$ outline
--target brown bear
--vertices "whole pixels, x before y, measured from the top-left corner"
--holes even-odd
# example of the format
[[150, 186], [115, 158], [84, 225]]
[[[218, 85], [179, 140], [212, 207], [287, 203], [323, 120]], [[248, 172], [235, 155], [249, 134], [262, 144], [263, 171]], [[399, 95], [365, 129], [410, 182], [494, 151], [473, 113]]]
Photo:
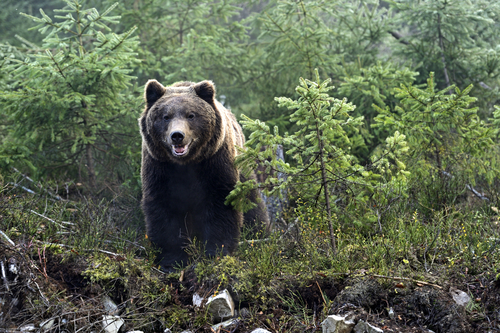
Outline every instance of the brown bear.
[[161, 250], [158, 259], [163, 269], [169, 271], [175, 264], [186, 265], [189, 256], [184, 250], [185, 246], [195, 238], [205, 246], [206, 253], [210, 256], [221, 254], [231, 254], [237, 246], [241, 226], [245, 223], [252, 227], [269, 223], [267, 212], [257, 191], [251, 193], [250, 199], [258, 205], [244, 215], [225, 203], [225, 199], [238, 181], [242, 177], [233, 163], [238, 152], [235, 146], [242, 147], [245, 139], [241, 128], [233, 114], [219, 103], [215, 98], [215, 85], [210, 81], [194, 82], [180, 82], [166, 88], [156, 80], [149, 80], [145, 87], [145, 95], [146, 107], [139, 120], [139, 124], [142, 137], [142, 166], [141, 171], [143, 196], [142, 207], [145, 215], [147, 236]]

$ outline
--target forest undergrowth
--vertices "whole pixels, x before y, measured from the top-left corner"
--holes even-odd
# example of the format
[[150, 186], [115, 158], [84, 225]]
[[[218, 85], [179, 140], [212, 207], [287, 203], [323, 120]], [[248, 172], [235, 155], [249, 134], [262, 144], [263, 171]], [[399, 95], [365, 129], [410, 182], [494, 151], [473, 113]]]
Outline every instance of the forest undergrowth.
[[[497, 207], [478, 199], [471, 191], [464, 191], [453, 205], [448, 205], [439, 210], [413, 204], [409, 201], [401, 202], [384, 219], [381, 230], [367, 232], [348, 225], [339, 225], [336, 229], [337, 253], [333, 256], [327, 225], [312, 208], [308, 212], [290, 206], [270, 235], [259, 239], [247, 239], [244, 234], [235, 256], [204, 257], [202, 247], [193, 242], [187, 247], [193, 259], [190, 265], [170, 274], [159, 271], [154, 264], [154, 249], [145, 238], [138, 201], [125, 192], [113, 197], [97, 200], [79, 193], [76, 184], [46, 184], [30, 181], [18, 173], [1, 178], [0, 215], [2, 221], [1, 256], [3, 271], [1, 290], [3, 330], [33, 323], [37, 328], [54, 318], [55, 324], [46, 331], [93, 331], [102, 329], [101, 319], [108, 311], [103, 304], [108, 297], [118, 304], [118, 312], [128, 330], [136, 329], [148, 332], [159, 332], [168, 328], [175, 332], [189, 329], [199, 332], [210, 332], [214, 322], [205, 308], [193, 306], [192, 299], [195, 292], [204, 298], [228, 288], [234, 297], [239, 310], [238, 323], [232, 332], [248, 332], [260, 326], [274, 332], [320, 331], [322, 322], [328, 314], [346, 314], [341, 294], [361, 281], [365, 284], [375, 283], [376, 287], [371, 294], [360, 294], [350, 310], [378, 327], [399, 332], [423, 332], [425, 328], [444, 333], [438, 314], [424, 311], [418, 297], [411, 298], [411, 302], [403, 297], [431, 289], [437, 299], [434, 304], [444, 303], [451, 307], [449, 291], [455, 288], [466, 292], [472, 300], [463, 308], [464, 328], [479, 332], [498, 330], [500, 291], [499, 217]], [[396, 317], [388, 317], [389, 308], [395, 309]], [[6, 268], [16, 266], [16, 274]]]

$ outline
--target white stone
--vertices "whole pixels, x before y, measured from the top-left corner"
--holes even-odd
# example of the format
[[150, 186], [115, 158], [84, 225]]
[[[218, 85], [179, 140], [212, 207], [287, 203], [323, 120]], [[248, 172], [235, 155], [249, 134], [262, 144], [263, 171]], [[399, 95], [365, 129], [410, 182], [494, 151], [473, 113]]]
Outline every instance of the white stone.
[[120, 328], [124, 323], [123, 318], [122, 320], [119, 316], [109, 315], [103, 315], [103, 327], [105, 332], [108, 333], [118, 333], [118, 332]]
[[200, 294], [195, 293], [194, 295], [193, 293], [192, 301], [194, 306], [199, 307], [201, 306], [203, 299], [204, 298], [199, 295]]
[[395, 314], [393, 309], [391, 306], [388, 311], [388, 314], [391, 319], [394, 319], [395, 318]]
[[53, 327], [55, 320], [56, 319], [53, 318], [46, 320], [41, 323], [40, 324], [40, 328], [43, 330], [48, 330]]
[[103, 296], [102, 299], [103, 306], [105, 311], [109, 314], [117, 314], [118, 310], [118, 306], [112, 301], [110, 297], [106, 296]]
[[129, 331], [126, 333], [144, 333], [144, 332], [139, 330], [135, 330], [133, 331]]
[[271, 333], [270, 331], [260, 328], [258, 328], [254, 330], [250, 333]]
[[34, 324], [26, 324], [28, 325], [24, 325], [19, 328], [20, 331], [23, 332], [29, 332], [36, 331], [36, 328]]
[[209, 312], [213, 315], [216, 320], [221, 320], [235, 316], [235, 308], [234, 303], [228, 291], [225, 289], [217, 295], [209, 297], [206, 304]]
[[343, 317], [334, 315], [330, 315], [321, 323], [322, 327], [322, 333], [348, 333], [352, 332], [352, 330], [355, 324], [353, 321], [347, 320]]
[[466, 306], [471, 300], [470, 296], [466, 293], [462, 291], [457, 289], [452, 288], [451, 287], [450, 292], [454, 300], [457, 304], [462, 306]]
[[383, 330], [372, 325], [368, 323], [363, 321], [364, 320], [359, 320], [359, 321], [354, 328], [354, 333], [383, 333]]
[[217, 332], [219, 328], [226, 328], [234, 324], [239, 320], [236, 319], [231, 319], [227, 320], [218, 324], [214, 325], [211, 327], [214, 332]]

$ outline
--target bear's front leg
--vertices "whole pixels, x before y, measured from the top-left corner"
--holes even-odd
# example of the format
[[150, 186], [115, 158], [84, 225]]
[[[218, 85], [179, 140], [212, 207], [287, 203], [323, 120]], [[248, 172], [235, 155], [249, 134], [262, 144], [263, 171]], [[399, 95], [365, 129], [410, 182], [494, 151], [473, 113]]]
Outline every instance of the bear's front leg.
[[243, 219], [243, 214], [235, 210], [230, 206], [225, 205], [219, 201], [219, 204], [209, 205], [213, 208], [207, 212], [206, 219], [203, 225], [203, 236], [205, 243], [205, 251], [208, 256], [213, 257], [221, 255], [228, 255], [233, 253], [237, 247], [240, 234], [240, 229]]
[[188, 264], [188, 256], [184, 249], [189, 242], [188, 236], [184, 224], [182, 223], [183, 219], [176, 216], [170, 211], [159, 208], [153, 213], [145, 209], [147, 225], [147, 235], [151, 242], [156, 245], [160, 252], [156, 258], [164, 271], [173, 271], [175, 266], [183, 266]]

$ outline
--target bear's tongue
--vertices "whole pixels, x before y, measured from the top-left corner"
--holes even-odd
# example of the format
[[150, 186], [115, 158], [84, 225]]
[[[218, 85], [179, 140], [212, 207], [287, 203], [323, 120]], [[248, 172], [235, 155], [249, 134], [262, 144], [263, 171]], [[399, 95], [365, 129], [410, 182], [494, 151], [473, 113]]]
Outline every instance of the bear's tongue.
[[173, 145], [175, 153], [181, 155], [185, 153], [186, 151], [186, 147], [187, 149], [186, 145], [182, 146]]

